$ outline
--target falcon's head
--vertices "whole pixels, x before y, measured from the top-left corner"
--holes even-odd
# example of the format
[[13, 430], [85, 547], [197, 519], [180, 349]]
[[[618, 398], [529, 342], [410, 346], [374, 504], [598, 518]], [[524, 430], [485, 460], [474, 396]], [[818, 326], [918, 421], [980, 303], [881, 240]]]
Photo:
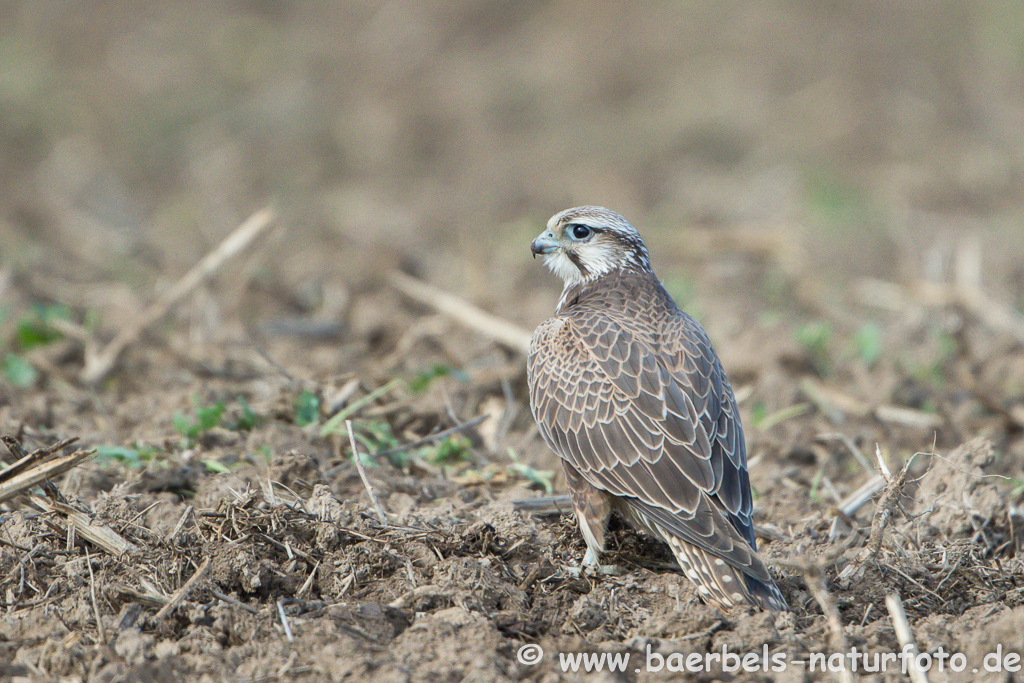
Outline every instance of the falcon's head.
[[568, 285], [591, 280], [617, 270], [650, 271], [650, 263], [647, 249], [637, 230], [620, 215], [603, 207], [581, 206], [557, 213], [547, 222], [547, 228], [531, 243], [533, 255], [542, 254], [545, 265]]

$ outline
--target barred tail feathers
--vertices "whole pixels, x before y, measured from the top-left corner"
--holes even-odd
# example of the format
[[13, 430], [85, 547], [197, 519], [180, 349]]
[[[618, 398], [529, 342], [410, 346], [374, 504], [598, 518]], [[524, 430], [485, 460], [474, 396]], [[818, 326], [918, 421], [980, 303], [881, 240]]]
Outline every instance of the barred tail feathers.
[[677, 537], [668, 534], [661, 530], [663, 538], [669, 545], [687, 578], [693, 582], [702, 598], [710, 602], [726, 608], [742, 604], [748, 604], [771, 611], [789, 611], [788, 605], [774, 582], [766, 583], [750, 575], [703, 550]]

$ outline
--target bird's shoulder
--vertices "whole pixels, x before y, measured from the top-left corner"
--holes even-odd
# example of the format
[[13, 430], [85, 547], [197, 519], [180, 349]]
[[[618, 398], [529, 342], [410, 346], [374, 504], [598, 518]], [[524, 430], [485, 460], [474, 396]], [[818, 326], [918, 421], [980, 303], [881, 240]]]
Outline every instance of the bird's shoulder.
[[531, 340], [531, 354], [543, 350], [565, 352], [591, 350], [601, 355], [616, 346], [628, 345], [636, 347], [638, 352], [659, 357], [670, 371], [681, 365], [691, 366], [685, 358], [697, 359], [702, 370], [715, 363], [716, 357], [706, 333], [697, 321], [680, 309], [655, 276], [650, 273], [625, 273], [606, 277], [596, 282], [567, 289], [555, 315], [538, 326]]

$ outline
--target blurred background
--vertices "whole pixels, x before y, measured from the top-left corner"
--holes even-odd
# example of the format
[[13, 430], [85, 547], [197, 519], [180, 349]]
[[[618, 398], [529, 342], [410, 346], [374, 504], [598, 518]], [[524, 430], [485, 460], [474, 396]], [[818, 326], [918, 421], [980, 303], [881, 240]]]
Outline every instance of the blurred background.
[[[17, 353], [14, 331], [32, 306], [59, 305], [100, 340], [109, 338], [250, 214], [269, 203], [280, 213], [274, 232], [243, 258], [230, 263], [162, 327], [178, 354], [210, 360], [203, 348], [269, 337], [271, 351], [318, 378], [358, 367], [370, 356], [405, 349], [412, 367], [436, 362], [415, 353], [407, 328], [425, 310], [408, 308], [384, 280], [399, 268], [529, 330], [553, 309], [561, 283], [530, 258], [528, 244], [551, 214], [572, 205], [599, 203], [626, 215], [647, 238], [657, 271], [676, 298], [705, 324], [741, 382], [768, 350], [794, 348], [821, 373], [842, 365], [849, 347], [871, 365], [879, 346], [942, 361], [947, 337], [916, 337], [889, 324], [907, 309], [887, 296], [964, 276], [1012, 313], [1024, 304], [1024, 68], [1024, 6], [1015, 2], [566, 2], [315, 2], [262, 0], [200, 3], [7, 0], [0, 4], [0, 246], [3, 339]], [[295, 317], [327, 322], [326, 334], [297, 355], [272, 345]], [[780, 408], [793, 400], [793, 391], [766, 397]], [[144, 382], [144, 363], [121, 380]]]
[[[1024, 8], [1016, 2], [649, 2], [314, 2], [259, 0], [193, 4], [5, 0], [0, 6], [0, 233], [3, 263], [33, 268], [56, 253], [81, 266], [62, 277], [104, 274], [137, 283], [182, 272], [255, 208], [274, 200], [288, 232], [269, 265], [293, 276], [359, 280], [394, 259], [407, 259], [427, 278], [516, 316], [516, 301], [501, 303], [529, 255], [526, 244], [550, 214], [574, 204], [607, 204], [642, 228], [665, 278], [692, 257], [679, 231], [742, 227], [786, 231], [790, 248], [804, 251], [826, 279], [845, 282], [852, 272], [888, 273], [915, 266], [918, 254], [943, 236], [970, 231], [985, 243], [986, 265], [1003, 266], [1021, 228], [1024, 139]], [[532, 268], [527, 282], [555, 286]]]
[[[564, 490], [559, 460], [540, 440], [527, 405], [523, 339], [553, 311], [562, 283], [530, 257], [529, 244], [554, 212], [583, 203], [608, 206], [638, 226], [668, 291], [705, 326], [737, 391], [763, 553], [767, 559], [860, 554], [881, 478], [875, 474], [875, 449], [893, 468], [912, 462], [904, 504], [920, 514], [898, 526], [873, 573], [828, 577], [852, 645], [898, 652], [884, 594], [899, 590], [925, 653], [939, 645], [981, 661], [984, 642], [1020, 643], [1022, 608], [993, 618], [998, 606], [1020, 603], [1024, 440], [1024, 8], [1019, 0], [544, 1], [164, 0], [0, 0], [0, 435], [18, 437], [28, 451], [74, 437], [95, 455], [59, 481], [60, 488], [147, 551], [89, 560], [50, 519], [3, 514], [0, 573], [8, 618], [0, 621], [0, 650], [23, 662], [6, 674], [127, 680], [133, 675], [102, 670], [90, 619], [117, 614], [127, 583], [170, 596], [200, 562], [223, 593], [264, 604], [260, 616], [190, 606], [158, 627], [182, 644], [123, 658], [154, 667], [137, 678], [253, 675], [322, 670], [324, 679], [449, 680], [456, 660], [494, 673], [472, 680], [512, 680], [515, 644], [541, 638], [547, 651], [581, 651], [586, 641], [639, 648], [649, 634], [683, 638], [685, 651], [755, 651], [781, 641], [790, 652], [843, 650], [790, 562], [780, 583], [799, 616], [775, 623], [755, 615], [727, 621], [679, 597], [676, 575], [636, 574], [594, 583], [557, 578], [585, 552], [574, 521], [523, 517], [500, 504]], [[321, 612], [299, 660], [266, 616], [305, 594], [332, 607], [357, 599], [378, 611]], [[251, 215], [269, 205], [277, 212], [272, 226], [197, 288], [182, 288], [183, 277]], [[381, 530], [354, 462], [362, 462], [387, 515], [401, 526]], [[437, 310], [451, 302], [495, 315], [479, 330]], [[628, 557], [657, 560], [656, 551], [633, 534], [616, 534]], [[124, 350], [96, 382], [88, 380], [90, 363], [122, 342]], [[284, 514], [292, 503], [331, 518], [339, 528]], [[472, 610], [473, 630], [448, 623], [455, 605]], [[117, 639], [117, 653], [142, 653], [155, 642], [149, 642]], [[149, 316], [175, 288], [186, 295]]]

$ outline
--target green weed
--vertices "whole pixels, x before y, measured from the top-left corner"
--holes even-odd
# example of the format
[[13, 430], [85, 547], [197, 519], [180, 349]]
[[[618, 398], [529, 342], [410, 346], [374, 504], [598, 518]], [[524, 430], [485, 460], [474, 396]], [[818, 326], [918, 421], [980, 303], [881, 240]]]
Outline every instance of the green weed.
[[880, 326], [876, 323], [867, 323], [858, 330], [856, 336], [856, 345], [858, 355], [868, 368], [872, 368], [877, 362], [881, 354], [882, 346], [882, 331]]
[[22, 357], [12, 353], [8, 353], [4, 355], [3, 366], [3, 372], [6, 379], [11, 385], [22, 388], [27, 388], [35, 385], [38, 378], [38, 371]]
[[141, 469], [147, 467], [154, 461], [157, 451], [155, 447], [147, 445], [139, 447], [99, 446], [95, 449], [97, 453], [96, 460], [102, 462], [118, 462], [132, 469]]
[[23, 388], [32, 387], [38, 381], [38, 372], [21, 354], [37, 347], [46, 345], [63, 339], [63, 334], [51, 324], [54, 319], [70, 319], [71, 315], [69, 307], [63, 305], [43, 304], [35, 304], [30, 311], [17, 325], [10, 345], [12, 350], [3, 355], [3, 375], [11, 385]]
[[63, 305], [55, 305], [37, 304], [32, 307], [32, 312], [18, 324], [14, 337], [15, 344], [20, 351], [25, 351], [60, 340], [64, 335], [51, 325], [53, 320], [58, 319], [68, 320], [71, 316], [70, 309]]
[[823, 376], [827, 375], [834, 365], [830, 348], [831, 347], [832, 327], [828, 322], [817, 321], [805, 324], [796, 330], [796, 339], [804, 350], [816, 371]]
[[294, 403], [295, 413], [295, 422], [298, 426], [303, 427], [317, 422], [319, 418], [320, 404], [319, 398], [315, 392], [307, 389], [297, 396]]
[[193, 443], [205, 432], [220, 425], [225, 408], [225, 404], [219, 401], [212, 404], [198, 407], [192, 416], [186, 416], [178, 410], [174, 413], [172, 420], [175, 428], [187, 442]]

